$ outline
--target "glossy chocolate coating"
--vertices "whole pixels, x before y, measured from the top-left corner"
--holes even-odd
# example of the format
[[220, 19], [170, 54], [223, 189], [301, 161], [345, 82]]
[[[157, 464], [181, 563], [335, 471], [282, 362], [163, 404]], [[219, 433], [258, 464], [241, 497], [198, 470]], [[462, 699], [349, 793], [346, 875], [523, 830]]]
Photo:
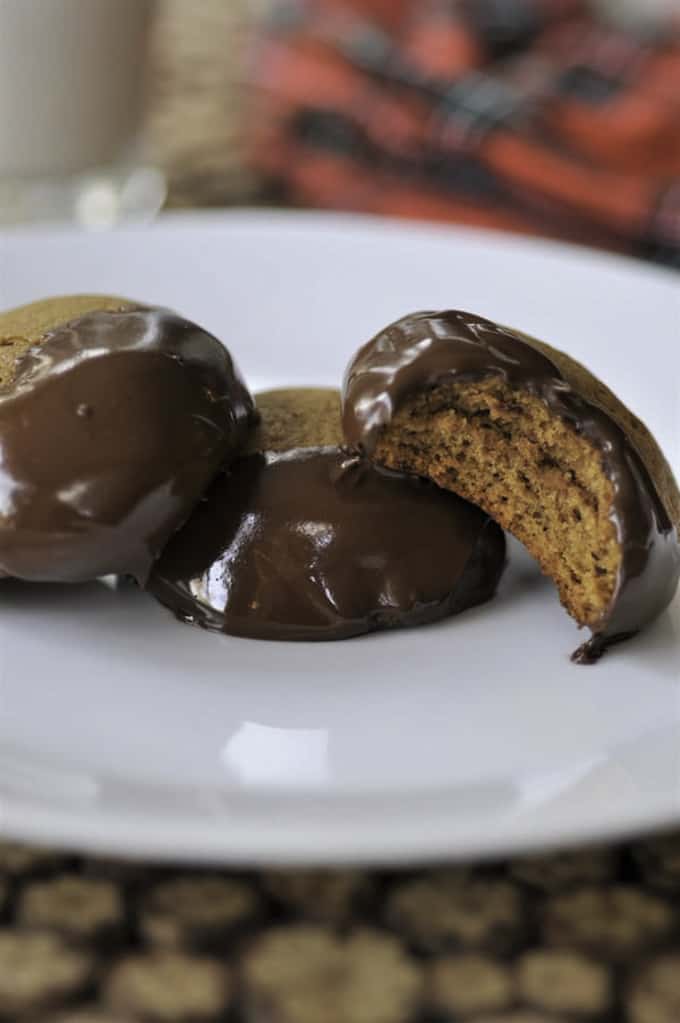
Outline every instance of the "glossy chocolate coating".
[[606, 646], [630, 636], [663, 611], [673, 598], [680, 576], [680, 551], [677, 529], [644, 460], [624, 425], [603, 406], [579, 393], [565, 374], [542, 348], [535, 347], [517, 333], [474, 314], [456, 311], [414, 313], [392, 324], [359, 350], [347, 370], [343, 390], [343, 428], [347, 443], [371, 456], [381, 433], [405, 402], [420, 392], [457, 379], [465, 382], [497, 374], [512, 388], [525, 391], [543, 400], [551, 412], [592, 443], [600, 454], [602, 467], [615, 488], [611, 514], [623, 554], [612, 600], [593, 633], [593, 638], [576, 652], [573, 658], [584, 663], [597, 659]]
[[504, 533], [481, 510], [423, 480], [380, 470], [333, 447], [252, 454], [238, 460], [217, 480], [193, 516], [169, 544], [153, 570], [148, 589], [183, 620], [236, 635], [281, 640], [325, 640], [345, 638], [378, 629], [423, 624], [463, 610], [492, 597], [505, 562]]
[[96, 311], [57, 327], [18, 360], [12, 385], [0, 393], [0, 573], [29, 580], [76, 582], [108, 574], [131, 574], [142, 584], [167, 540], [186, 519], [217, 472], [242, 446], [253, 412], [252, 401], [226, 349], [206, 331], [166, 309], [132, 307], [117, 311]]

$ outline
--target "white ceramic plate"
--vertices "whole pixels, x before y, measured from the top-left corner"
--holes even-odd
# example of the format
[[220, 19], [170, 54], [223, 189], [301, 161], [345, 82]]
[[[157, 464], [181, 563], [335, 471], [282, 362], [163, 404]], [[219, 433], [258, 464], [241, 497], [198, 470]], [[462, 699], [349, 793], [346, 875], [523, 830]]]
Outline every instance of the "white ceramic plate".
[[[567, 657], [581, 637], [529, 560], [516, 548], [496, 602], [435, 626], [330, 644], [281, 644], [215, 636], [181, 625], [145, 594], [95, 584], [77, 587], [3, 586], [0, 596], [0, 823], [5, 836], [132, 855], [226, 862], [394, 861], [493, 854], [612, 835], [680, 821], [680, 599], [643, 637], [614, 650], [596, 667], [576, 667]], [[337, 382], [356, 345], [398, 314], [422, 307], [465, 307], [546, 338], [588, 363], [647, 421], [680, 471], [680, 278], [645, 266], [572, 248], [499, 236], [331, 216], [242, 213], [168, 218], [151, 228], [98, 235], [32, 233], [0, 236], [0, 306], [10, 306], [52, 293], [103, 291], [170, 305], [214, 330], [228, 342], [252, 385]]]

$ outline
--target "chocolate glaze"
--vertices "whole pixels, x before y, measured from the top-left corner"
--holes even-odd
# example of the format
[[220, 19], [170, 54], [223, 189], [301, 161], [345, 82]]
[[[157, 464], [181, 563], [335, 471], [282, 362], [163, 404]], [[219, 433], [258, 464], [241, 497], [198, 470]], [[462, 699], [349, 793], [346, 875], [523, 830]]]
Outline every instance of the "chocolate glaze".
[[471, 380], [498, 374], [510, 387], [528, 392], [544, 401], [549, 409], [595, 446], [601, 455], [603, 469], [612, 482], [615, 494], [611, 514], [623, 554], [613, 597], [589, 641], [576, 651], [572, 659], [584, 664], [596, 660], [608, 645], [631, 636], [668, 606], [676, 590], [680, 576], [680, 549], [677, 530], [633, 440], [607, 410], [578, 394], [550, 358], [514, 332], [477, 315], [456, 311], [414, 313], [387, 327], [357, 353], [346, 371], [343, 389], [343, 427], [347, 443], [371, 456], [380, 436], [400, 407], [417, 393], [454, 379]]
[[113, 312], [96, 311], [57, 328], [18, 360], [14, 382], [0, 394], [0, 571], [6, 575], [41, 581], [79, 581], [107, 574], [130, 574], [144, 584], [152, 563], [174, 531], [184, 522], [219, 469], [241, 446], [254, 411], [252, 401], [227, 351], [212, 335], [168, 310], [136, 307]]
[[380, 470], [333, 447], [252, 454], [237, 460], [216, 482], [184, 528], [174, 537], [153, 569], [148, 589], [182, 620], [236, 635], [281, 640], [325, 640], [345, 638], [378, 629], [431, 622], [491, 598], [505, 563], [504, 533], [481, 510], [423, 480]]

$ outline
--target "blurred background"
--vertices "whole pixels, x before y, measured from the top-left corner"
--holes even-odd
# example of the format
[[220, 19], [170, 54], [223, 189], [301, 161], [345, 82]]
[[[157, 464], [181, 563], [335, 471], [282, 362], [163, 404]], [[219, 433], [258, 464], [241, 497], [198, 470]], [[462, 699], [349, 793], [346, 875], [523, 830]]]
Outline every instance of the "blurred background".
[[169, 206], [267, 203], [369, 212], [485, 226], [576, 241], [680, 266], [680, 0], [267, 0], [204, 0], [197, 5], [161, 0], [153, 41], [149, 131], [154, 157], [167, 174]]
[[560, 238], [627, 253], [673, 266], [680, 266], [680, 0], [202, 0], [197, 4], [173, 0], [0, 0], [0, 223], [62, 218], [101, 228], [126, 217], [150, 217], [161, 208], [257, 204], [349, 210], [483, 226]]

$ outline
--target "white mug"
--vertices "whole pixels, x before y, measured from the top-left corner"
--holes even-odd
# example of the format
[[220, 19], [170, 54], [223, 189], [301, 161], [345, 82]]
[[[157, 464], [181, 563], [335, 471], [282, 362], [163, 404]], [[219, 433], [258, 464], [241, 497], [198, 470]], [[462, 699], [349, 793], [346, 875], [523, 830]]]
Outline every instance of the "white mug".
[[124, 159], [135, 142], [143, 113], [143, 92], [146, 48], [154, 0], [0, 0], [0, 178], [44, 178], [64, 176], [114, 164]]

